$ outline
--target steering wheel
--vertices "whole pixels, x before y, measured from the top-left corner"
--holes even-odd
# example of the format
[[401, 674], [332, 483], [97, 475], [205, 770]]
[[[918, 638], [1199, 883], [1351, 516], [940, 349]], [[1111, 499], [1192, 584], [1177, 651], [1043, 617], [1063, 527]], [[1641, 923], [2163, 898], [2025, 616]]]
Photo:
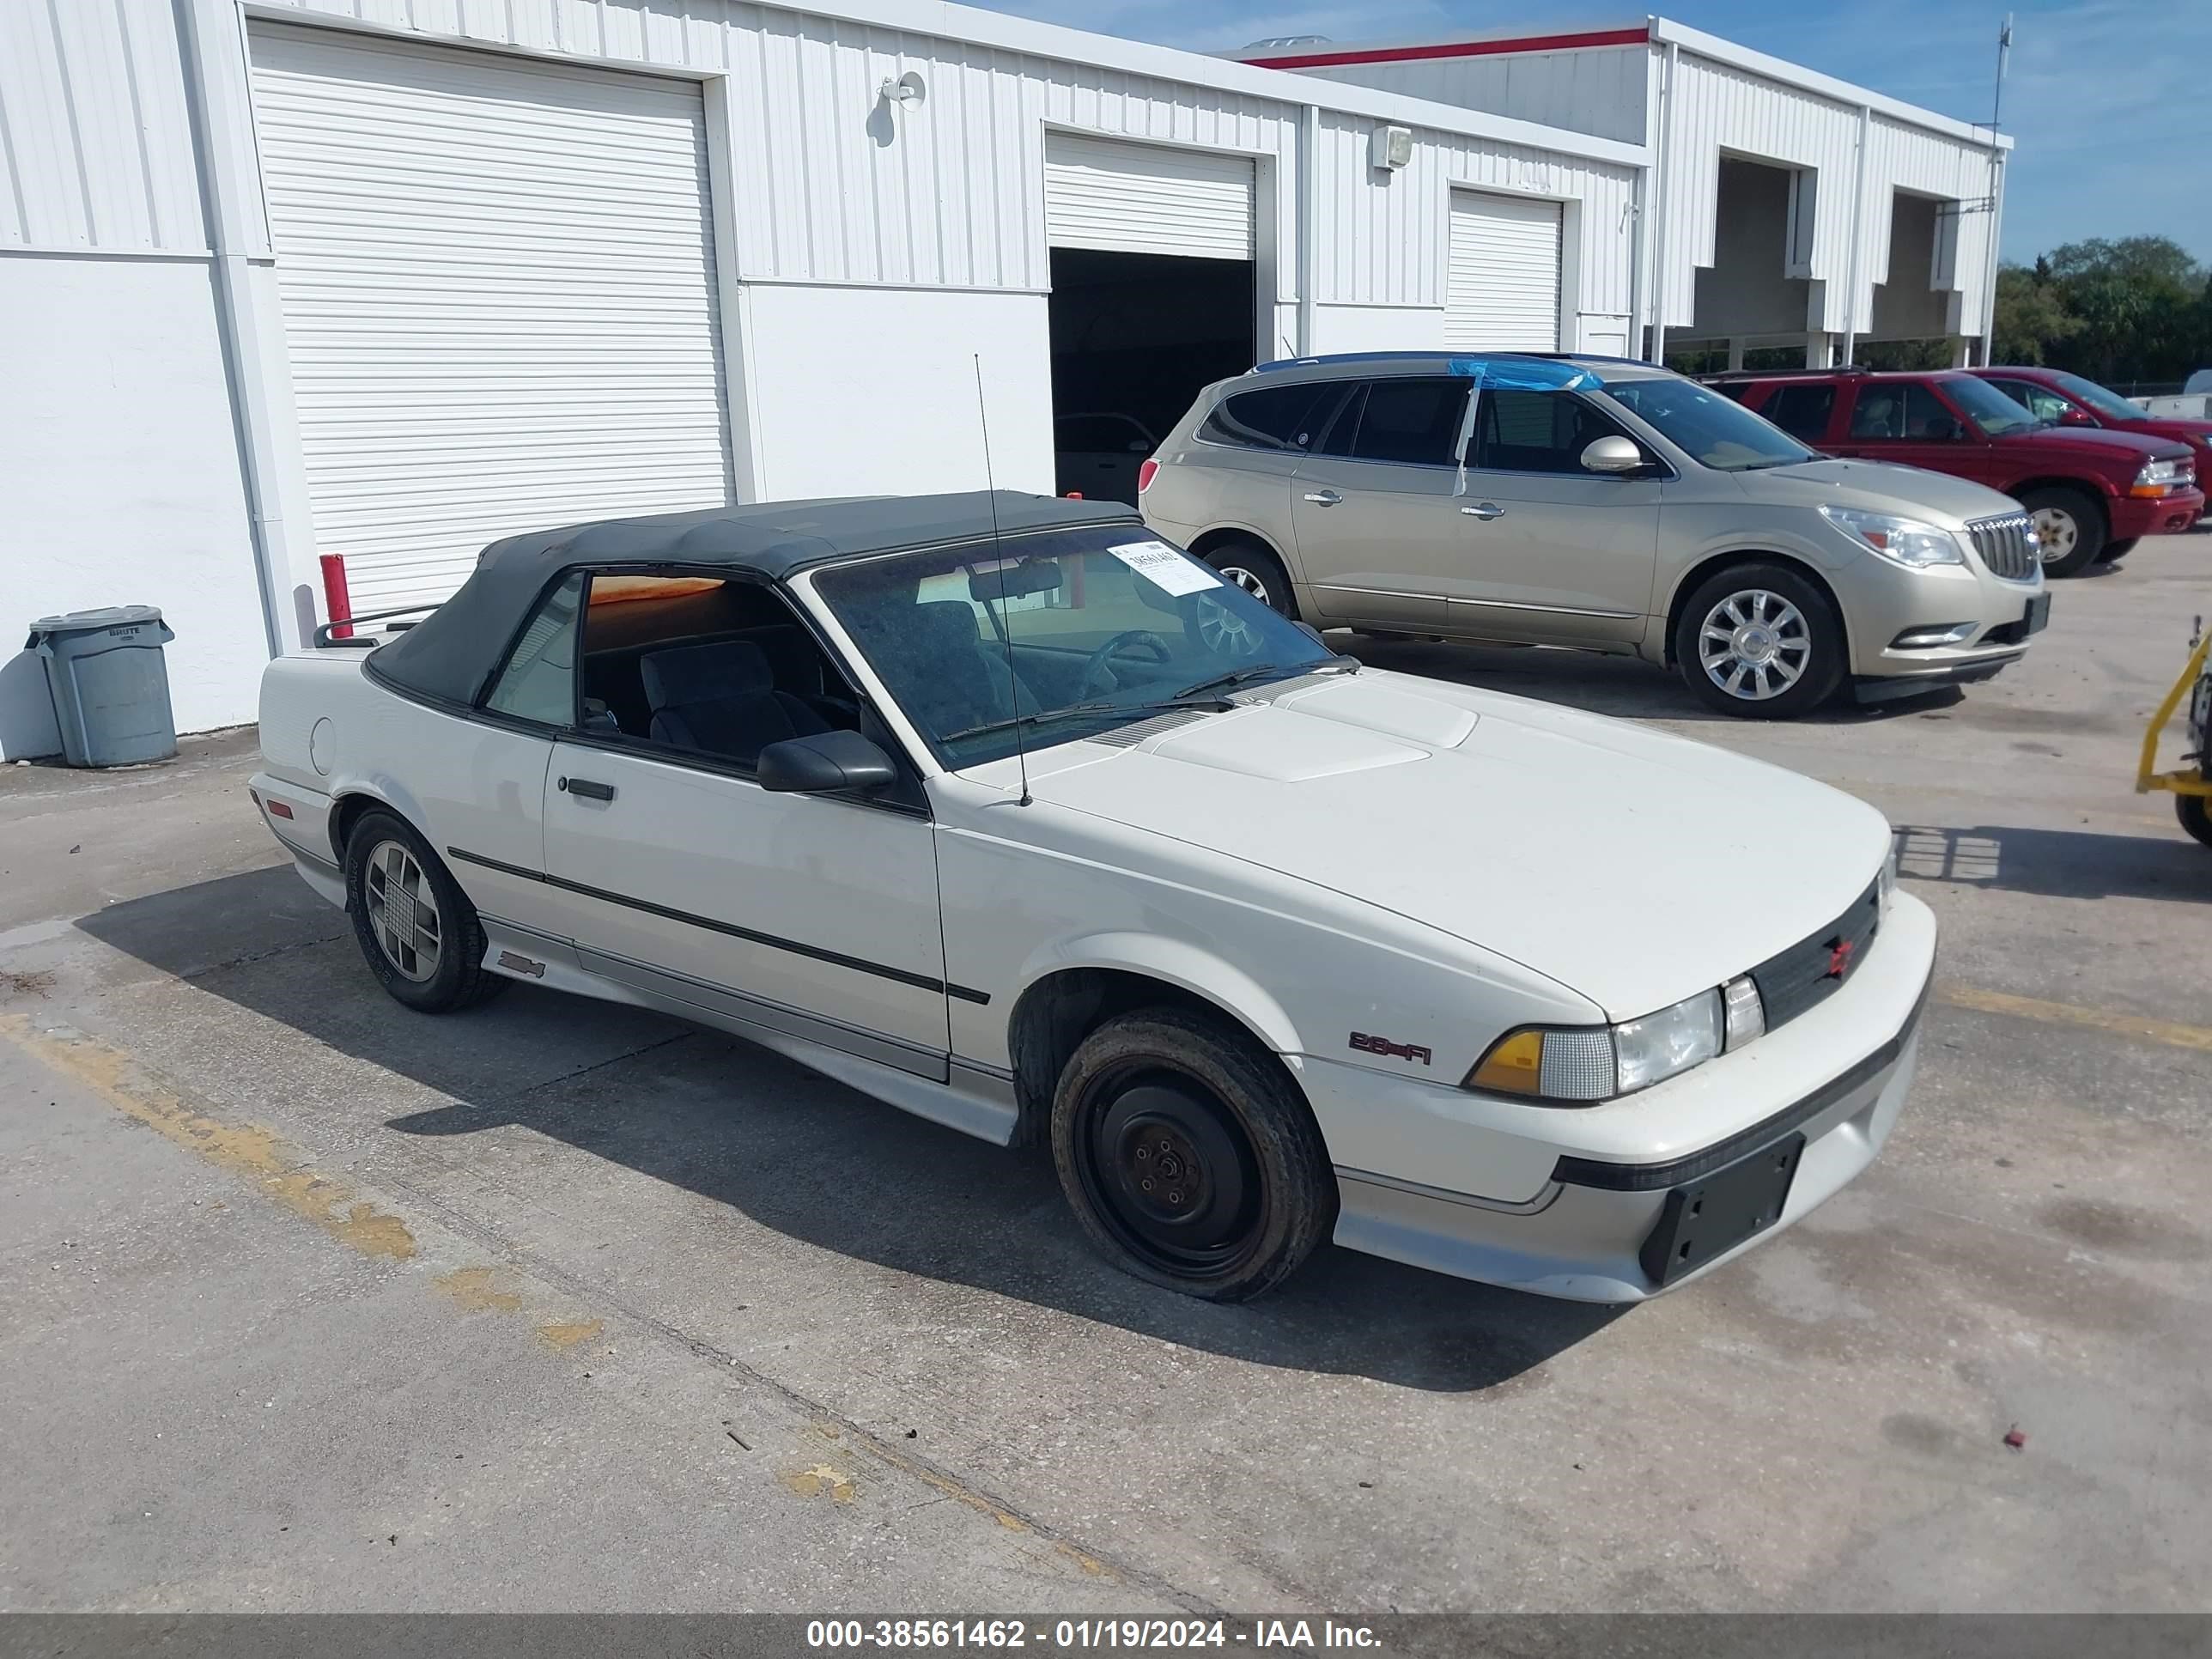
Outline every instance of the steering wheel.
[[1155, 664], [1164, 665], [1174, 661], [1173, 647], [1161, 635], [1146, 629], [1127, 629], [1113, 635], [1091, 653], [1083, 669], [1077, 690], [1079, 696], [1115, 690], [1121, 683], [1112, 672], [1113, 661], [1127, 648], [1141, 645], [1148, 649]]

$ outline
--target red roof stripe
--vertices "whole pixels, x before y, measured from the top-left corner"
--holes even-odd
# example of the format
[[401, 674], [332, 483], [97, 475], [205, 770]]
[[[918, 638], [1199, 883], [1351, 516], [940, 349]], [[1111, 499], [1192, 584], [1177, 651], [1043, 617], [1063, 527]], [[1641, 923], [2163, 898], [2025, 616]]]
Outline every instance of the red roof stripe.
[[1413, 61], [1649, 44], [1650, 30], [1648, 26], [1632, 28], [1402, 47], [1365, 49], [1242, 59], [1256, 67], [1290, 69]]

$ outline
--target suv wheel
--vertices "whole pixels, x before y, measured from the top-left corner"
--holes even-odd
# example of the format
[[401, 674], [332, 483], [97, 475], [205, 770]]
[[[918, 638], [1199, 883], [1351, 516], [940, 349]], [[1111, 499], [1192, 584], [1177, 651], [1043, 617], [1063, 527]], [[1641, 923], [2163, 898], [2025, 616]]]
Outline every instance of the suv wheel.
[[1288, 574], [1279, 560], [1270, 550], [1255, 542], [1241, 540], [1221, 544], [1203, 556], [1224, 580], [1285, 616], [1295, 620], [1297, 615]]
[[2095, 503], [2081, 492], [2063, 487], [2029, 490], [2018, 498], [2034, 522], [2040, 545], [2042, 569], [2045, 578], [2070, 577], [2098, 560], [2106, 541], [2104, 519]]
[[2129, 538], [2107, 542], [2098, 556], [2096, 562], [2102, 564], [2116, 563], [2134, 550], [2138, 544], [2139, 538]]
[[1826, 595], [1804, 577], [1778, 564], [1747, 563], [1720, 571], [1698, 586], [1684, 606], [1677, 623], [1674, 647], [1678, 670], [1689, 688], [1711, 707], [1740, 718], [1785, 719], [1805, 714], [1826, 701], [1843, 681], [1845, 665], [1845, 631]]
[[1334, 1228], [1337, 1197], [1330, 1161], [1308, 1106], [1279, 1063], [1241, 1030], [1177, 1009], [1163, 1007], [1133, 1012], [1103, 1024], [1079, 1045], [1059, 1079], [1052, 1109], [1050, 1140], [1062, 1189], [1091, 1243], [1120, 1269], [1156, 1285], [1215, 1302], [1239, 1302], [1258, 1296], [1291, 1273]]

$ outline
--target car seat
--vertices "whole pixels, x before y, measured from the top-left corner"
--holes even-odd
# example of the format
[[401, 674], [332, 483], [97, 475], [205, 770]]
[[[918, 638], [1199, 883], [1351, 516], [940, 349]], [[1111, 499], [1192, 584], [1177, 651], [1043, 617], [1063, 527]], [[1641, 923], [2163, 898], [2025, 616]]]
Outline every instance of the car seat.
[[827, 721], [799, 697], [775, 690], [769, 660], [758, 645], [745, 641], [724, 641], [654, 651], [641, 659], [641, 677], [652, 714], [647, 734], [654, 740], [750, 765], [768, 744], [830, 730]]

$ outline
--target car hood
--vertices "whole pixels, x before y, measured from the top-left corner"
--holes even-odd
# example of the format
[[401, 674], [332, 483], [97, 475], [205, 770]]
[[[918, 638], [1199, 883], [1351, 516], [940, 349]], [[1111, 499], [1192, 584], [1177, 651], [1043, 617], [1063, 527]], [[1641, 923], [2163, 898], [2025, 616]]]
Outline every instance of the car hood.
[[1064, 744], [1030, 775], [1037, 799], [1222, 853], [1414, 920], [1535, 970], [1591, 1000], [1617, 1020], [1645, 1013], [1734, 977], [1834, 920], [1875, 880], [1890, 844], [1883, 816], [1841, 792], [1771, 765], [1628, 724], [1498, 694], [1366, 669], [1355, 675], [1292, 681], [1154, 735]]
[[1972, 481], [1912, 466], [1876, 461], [1825, 459], [1787, 466], [1759, 469], [1734, 474], [1750, 500], [1764, 505], [1813, 507], [1826, 504], [1948, 520], [1947, 527], [1956, 528], [1968, 521], [2020, 512], [2018, 501], [1994, 489]]
[[2212, 420], [2146, 416], [2130, 422], [2124, 429], [2131, 433], [2185, 443], [2212, 444]]
[[2189, 453], [2185, 445], [2143, 432], [2091, 428], [2047, 426], [2025, 433], [2010, 434], [1997, 441], [2006, 447], [2021, 447], [2019, 453], [2026, 456], [2028, 447], [2055, 458], [2062, 455], [2109, 467], [2116, 477], [2124, 469], [2130, 477], [2147, 459], [2185, 459]]

